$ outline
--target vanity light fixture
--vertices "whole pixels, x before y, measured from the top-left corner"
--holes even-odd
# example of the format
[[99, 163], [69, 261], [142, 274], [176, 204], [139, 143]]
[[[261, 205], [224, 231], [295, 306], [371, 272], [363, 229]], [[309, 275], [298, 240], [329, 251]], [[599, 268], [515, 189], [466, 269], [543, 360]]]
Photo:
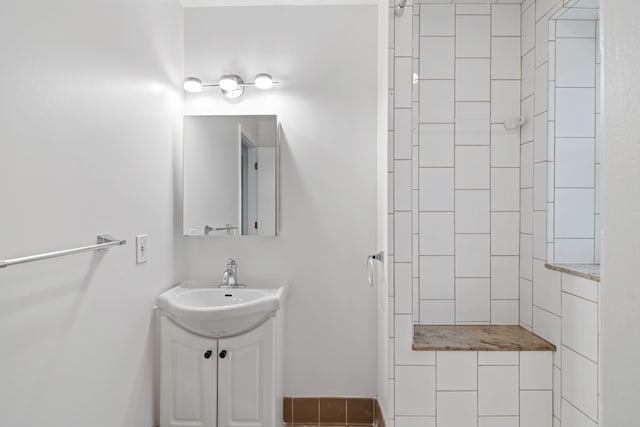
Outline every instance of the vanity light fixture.
[[274, 84], [278, 84], [280, 82], [274, 82], [271, 75], [266, 73], [259, 73], [255, 75], [254, 82], [249, 83], [245, 83], [239, 75], [233, 74], [223, 75], [217, 84], [203, 84], [199, 78], [195, 77], [187, 77], [184, 81], [184, 88], [187, 92], [196, 93], [201, 92], [204, 87], [219, 87], [223, 95], [228, 98], [235, 99], [243, 95], [246, 87], [249, 86], [254, 86], [259, 89], [266, 90], [272, 88]]

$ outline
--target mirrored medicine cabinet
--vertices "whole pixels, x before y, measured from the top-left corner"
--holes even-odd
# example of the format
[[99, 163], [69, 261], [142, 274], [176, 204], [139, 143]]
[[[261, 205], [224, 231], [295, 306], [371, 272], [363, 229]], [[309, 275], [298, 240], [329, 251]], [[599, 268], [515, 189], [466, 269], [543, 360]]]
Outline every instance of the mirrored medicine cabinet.
[[278, 234], [278, 191], [279, 145], [277, 115], [245, 115], [241, 116], [184, 116], [183, 166], [184, 178], [183, 220], [183, 234], [188, 236], [274, 236]]

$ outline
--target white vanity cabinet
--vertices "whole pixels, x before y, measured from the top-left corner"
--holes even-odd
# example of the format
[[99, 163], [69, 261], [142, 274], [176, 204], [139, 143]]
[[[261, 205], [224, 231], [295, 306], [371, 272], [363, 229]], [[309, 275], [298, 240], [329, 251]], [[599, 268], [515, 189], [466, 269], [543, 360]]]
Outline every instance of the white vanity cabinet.
[[273, 427], [281, 425], [282, 397], [277, 378], [278, 365], [276, 361], [277, 343], [277, 319], [273, 317], [251, 331], [228, 338], [209, 338], [194, 334], [177, 325], [165, 314], [160, 313], [161, 360], [160, 365], [160, 427], [235, 427]]

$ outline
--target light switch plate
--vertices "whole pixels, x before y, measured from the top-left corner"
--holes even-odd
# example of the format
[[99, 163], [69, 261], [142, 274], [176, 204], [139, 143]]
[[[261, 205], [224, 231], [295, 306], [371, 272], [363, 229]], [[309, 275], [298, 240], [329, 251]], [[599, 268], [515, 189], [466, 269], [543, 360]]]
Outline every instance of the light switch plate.
[[136, 263], [138, 264], [147, 263], [147, 241], [148, 235], [144, 234], [145, 235], [136, 235]]

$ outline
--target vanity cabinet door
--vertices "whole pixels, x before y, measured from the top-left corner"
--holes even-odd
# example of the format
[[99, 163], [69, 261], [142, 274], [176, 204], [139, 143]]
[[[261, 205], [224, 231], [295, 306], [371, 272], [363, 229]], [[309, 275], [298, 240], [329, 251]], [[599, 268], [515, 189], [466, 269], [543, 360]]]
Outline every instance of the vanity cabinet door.
[[161, 338], [161, 355], [160, 378], [161, 401], [160, 405], [161, 417], [161, 427], [216, 427], [217, 359], [217, 340], [203, 337], [193, 334], [178, 326], [166, 316], [162, 315], [160, 320]]
[[274, 427], [276, 362], [275, 355], [275, 320], [271, 318], [261, 326], [247, 333], [235, 337], [220, 339], [218, 350], [218, 427]]

